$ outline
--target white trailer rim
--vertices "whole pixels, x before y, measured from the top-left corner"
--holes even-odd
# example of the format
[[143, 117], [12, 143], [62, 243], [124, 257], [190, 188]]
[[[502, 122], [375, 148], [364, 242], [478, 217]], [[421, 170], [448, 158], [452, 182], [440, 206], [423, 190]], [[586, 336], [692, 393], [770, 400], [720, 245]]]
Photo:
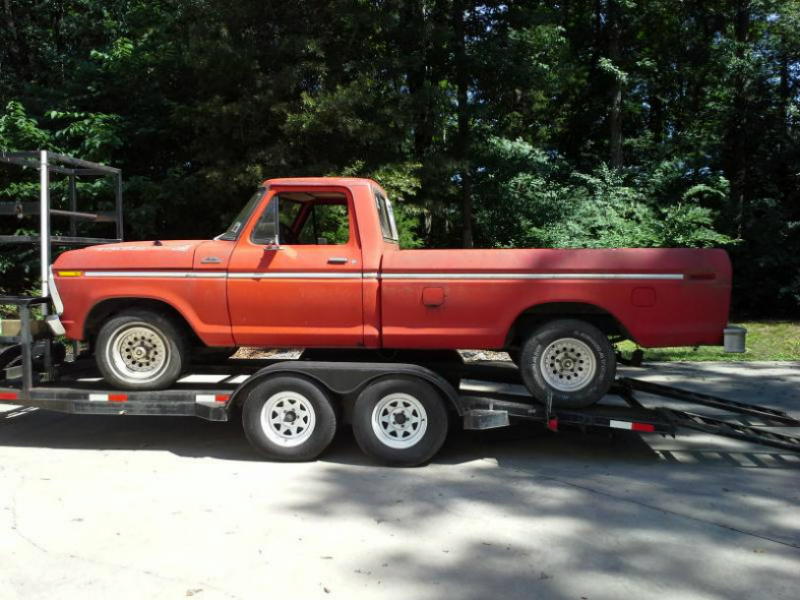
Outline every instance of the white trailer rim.
[[107, 361], [121, 379], [139, 383], [151, 381], [159, 377], [169, 365], [170, 353], [169, 345], [164, 335], [156, 328], [144, 322], [124, 324], [113, 332], [106, 347], [106, 355]]
[[594, 379], [597, 368], [597, 359], [593, 350], [583, 341], [573, 338], [561, 338], [550, 343], [545, 349], [541, 356], [539, 367], [545, 381], [555, 390], [565, 392], [573, 392], [584, 388]]
[[387, 447], [398, 449], [405, 449], [415, 446], [425, 435], [428, 424], [427, 414], [423, 405], [420, 400], [406, 393], [392, 393], [381, 399], [377, 404], [372, 413], [372, 428], [378, 440]]
[[262, 429], [269, 440], [278, 445], [285, 447], [296, 447], [307, 441], [313, 434], [316, 423], [315, 411], [310, 401], [300, 393], [292, 391], [282, 391], [273, 395], [267, 400], [262, 409], [260, 418]]

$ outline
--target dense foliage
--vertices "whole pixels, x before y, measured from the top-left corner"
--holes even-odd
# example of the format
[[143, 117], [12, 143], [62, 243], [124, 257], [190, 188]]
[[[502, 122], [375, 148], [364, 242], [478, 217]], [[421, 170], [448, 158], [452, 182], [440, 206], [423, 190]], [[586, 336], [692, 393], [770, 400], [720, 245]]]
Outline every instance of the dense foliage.
[[[800, 291], [800, 0], [639, 0], [470, 2], [466, 0], [238, 0], [48, 0], [3, 0], [0, 19], [0, 149], [54, 148], [123, 168], [126, 178], [126, 230], [128, 238], [209, 236], [222, 231], [262, 178], [299, 175], [362, 175], [377, 178], [396, 200], [406, 246], [725, 246], [735, 259], [737, 311], [763, 317], [798, 311]], [[2, 288], [24, 278], [24, 259], [4, 253]], [[30, 185], [15, 184], [4, 193], [11, 198], [31, 193]], [[3, 168], [0, 185], [12, 182]]]

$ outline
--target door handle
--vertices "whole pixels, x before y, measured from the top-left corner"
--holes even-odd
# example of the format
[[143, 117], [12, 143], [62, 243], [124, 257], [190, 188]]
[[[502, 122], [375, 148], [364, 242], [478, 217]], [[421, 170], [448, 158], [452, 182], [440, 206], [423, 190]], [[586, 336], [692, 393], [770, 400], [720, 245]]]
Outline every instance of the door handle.
[[327, 260], [328, 264], [346, 264], [348, 261], [348, 259], [343, 257], [332, 257]]

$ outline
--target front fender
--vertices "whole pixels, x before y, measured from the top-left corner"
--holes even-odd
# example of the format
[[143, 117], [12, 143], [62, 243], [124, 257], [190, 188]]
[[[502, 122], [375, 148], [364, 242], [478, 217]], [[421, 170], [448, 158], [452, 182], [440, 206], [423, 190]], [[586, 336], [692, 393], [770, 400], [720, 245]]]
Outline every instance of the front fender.
[[86, 339], [86, 326], [89, 316], [103, 303], [109, 301], [127, 301], [132, 309], [139, 301], [159, 302], [169, 306], [182, 316], [187, 324], [207, 346], [234, 346], [234, 341], [231, 332], [226, 296], [226, 280], [222, 278], [196, 279], [160, 277], [148, 278], [113, 277], [60, 277], [56, 271], [55, 283], [63, 305], [61, 320], [69, 338], [81, 340]]

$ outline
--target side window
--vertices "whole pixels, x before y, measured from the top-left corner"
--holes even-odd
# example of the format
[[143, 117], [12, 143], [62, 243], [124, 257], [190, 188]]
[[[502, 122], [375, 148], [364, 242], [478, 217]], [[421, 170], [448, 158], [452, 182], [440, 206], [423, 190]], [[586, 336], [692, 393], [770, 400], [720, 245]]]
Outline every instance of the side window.
[[279, 206], [279, 217], [281, 232], [287, 229], [291, 229], [295, 222], [301, 210], [302, 204], [298, 202], [281, 198]]
[[251, 236], [251, 242], [259, 244], [266, 244], [275, 239], [274, 225], [275, 221], [275, 210], [277, 206], [279, 212], [278, 217], [280, 229], [280, 235], [279, 239], [281, 243], [288, 242], [287, 238], [290, 237], [291, 228], [300, 212], [301, 207], [301, 203], [281, 198], [275, 196], [264, 210], [255, 227]]
[[340, 245], [348, 243], [350, 235], [348, 212], [346, 203], [314, 203], [309, 206], [308, 214], [298, 235], [297, 243], [305, 245]]

